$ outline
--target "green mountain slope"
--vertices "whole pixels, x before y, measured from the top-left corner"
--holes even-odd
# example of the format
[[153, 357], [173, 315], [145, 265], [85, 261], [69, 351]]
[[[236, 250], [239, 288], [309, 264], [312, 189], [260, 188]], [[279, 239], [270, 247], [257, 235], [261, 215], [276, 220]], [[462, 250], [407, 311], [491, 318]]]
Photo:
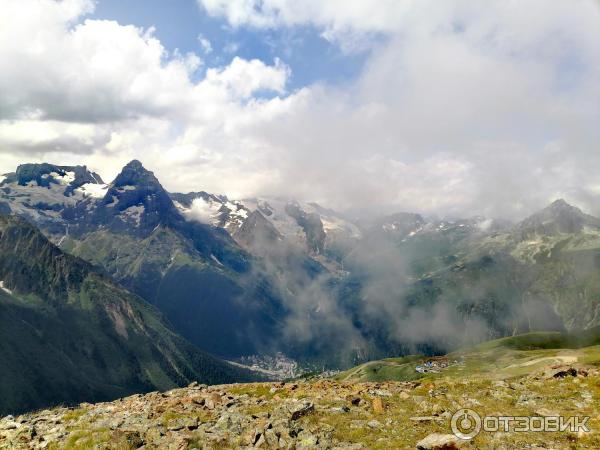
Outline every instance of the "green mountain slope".
[[214, 354], [229, 358], [258, 353], [260, 349], [268, 345], [277, 332], [277, 320], [281, 315], [281, 306], [265, 278], [252, 268], [252, 258], [223, 229], [186, 219], [175, 207], [172, 201], [155, 176], [137, 161], [131, 161], [109, 186], [104, 197], [98, 201], [82, 202], [64, 214], [70, 217], [71, 225], [69, 233], [61, 242], [62, 249], [98, 266], [121, 284], [158, 308], [174, 326], [175, 330], [195, 345]]
[[347, 367], [363, 361], [418, 352], [438, 354], [476, 342], [533, 331], [558, 331], [584, 329], [600, 325], [600, 220], [560, 200], [513, 226], [503, 221], [475, 217], [463, 219], [431, 218], [412, 213], [398, 213], [351, 222], [317, 205], [273, 198], [236, 201], [204, 192], [170, 195], [140, 161], [131, 161], [109, 185], [85, 168], [37, 164], [22, 165], [0, 184], [0, 211], [16, 213], [37, 226], [63, 250], [87, 261], [160, 310], [178, 333], [203, 350], [230, 359], [271, 356], [280, 351], [306, 367]]
[[413, 352], [439, 353], [476, 342], [535, 331], [576, 331], [600, 326], [600, 221], [563, 201], [559, 200], [515, 226], [496, 228], [493, 223], [474, 220], [425, 224], [408, 215], [398, 216], [371, 230], [371, 234], [349, 256], [344, 266], [352, 270], [346, 303], [365, 334], [373, 336], [383, 355], [405, 354]]
[[136, 392], [170, 388], [187, 384], [195, 380], [207, 383], [221, 383], [252, 379], [252, 375], [200, 351], [170, 330], [158, 312], [150, 305], [95, 271], [91, 265], [58, 249], [31, 225], [16, 217], [0, 216], [0, 358], [2, 365], [0, 372], [0, 413], [22, 411], [54, 404], [110, 399]]
[[[581, 364], [595, 366], [600, 366], [600, 327], [576, 333], [544, 332], [535, 332], [512, 336], [485, 342], [472, 347], [464, 348], [440, 357], [431, 357], [420, 355], [413, 355], [400, 358], [388, 358], [363, 364], [340, 373], [335, 378], [340, 381], [355, 382], [409, 381], [425, 379], [457, 378], [469, 376], [482, 376], [498, 379], [510, 379], [518, 376], [531, 374], [546, 368], [563, 364]], [[428, 361], [432, 366], [426, 371], [419, 372], [418, 368], [427, 368]]]

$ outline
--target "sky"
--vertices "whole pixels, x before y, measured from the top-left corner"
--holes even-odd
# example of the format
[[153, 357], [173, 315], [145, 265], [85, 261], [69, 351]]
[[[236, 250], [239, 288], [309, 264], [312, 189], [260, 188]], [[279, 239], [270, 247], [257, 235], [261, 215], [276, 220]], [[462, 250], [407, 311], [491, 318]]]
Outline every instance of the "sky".
[[0, 173], [13, 171], [22, 162], [85, 164], [110, 181], [130, 159], [140, 159], [170, 191], [207, 191], [239, 198], [261, 195], [275, 195], [320, 202], [337, 210], [410, 211], [446, 215], [520, 218], [560, 197], [600, 215], [600, 3], [596, 0], [491, 0], [486, 2], [459, 0], [161, 0], [0, 0]]

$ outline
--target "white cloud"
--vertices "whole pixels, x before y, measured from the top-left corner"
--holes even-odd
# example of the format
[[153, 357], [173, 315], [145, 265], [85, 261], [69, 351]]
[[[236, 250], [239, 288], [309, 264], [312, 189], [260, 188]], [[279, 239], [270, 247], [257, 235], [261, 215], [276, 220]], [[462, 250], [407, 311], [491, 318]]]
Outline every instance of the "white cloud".
[[393, 0], [377, 0], [373, 1], [353, 0], [330, 0], [326, 2], [314, 0], [198, 0], [199, 4], [210, 14], [214, 16], [224, 16], [232, 26], [250, 25], [256, 27], [270, 27], [312, 24], [326, 28], [335, 29], [351, 28], [364, 31], [396, 30], [401, 23], [417, 6], [414, 0], [397, 1]]
[[[200, 162], [208, 154], [212, 159], [224, 148], [235, 148], [237, 144], [222, 142], [236, 126], [269, 117], [276, 112], [281, 103], [278, 98], [252, 98], [257, 91], [283, 95], [290, 69], [277, 59], [272, 67], [260, 61], [235, 58], [225, 67], [209, 68], [204, 79], [192, 83], [191, 76], [202, 62], [196, 54], [168, 54], [151, 30], [145, 30], [111, 21], [82, 20], [84, 15], [93, 9], [93, 3], [85, 0], [0, 0], [3, 13], [0, 17], [0, 93], [0, 152], [14, 156], [3, 160], [37, 160], [63, 158], [70, 154], [81, 161], [83, 154], [113, 175], [119, 164], [134, 156], [152, 162], [165, 158], [175, 163], [200, 155]], [[8, 171], [14, 167], [2, 167]]]
[[600, 9], [597, 2], [582, 0], [567, 2], [493, 0], [489, 2], [453, 1], [366, 1], [201, 0], [211, 14], [225, 17], [232, 25], [262, 28], [312, 25], [343, 46], [369, 33], [384, 33], [387, 39], [374, 47], [357, 80], [338, 86], [316, 84], [291, 93], [286, 90], [291, 70], [279, 59], [271, 63], [234, 57], [228, 66], [207, 68], [205, 77], [198, 81], [194, 72], [203, 61], [196, 55], [169, 54], [152, 32], [110, 21], [83, 20], [93, 5], [84, 0], [0, 0], [0, 94], [0, 173], [13, 169], [16, 162], [45, 160], [89, 164], [109, 180], [131, 157], [141, 159], [172, 190], [205, 190], [237, 197], [266, 193], [288, 195], [320, 201], [337, 208], [381, 206], [428, 212], [524, 214], [561, 195], [597, 212], [598, 181], [593, 169], [600, 163], [597, 145], [600, 139]]
[[235, 56], [230, 65], [223, 69], [208, 69], [205, 80], [196, 88], [200, 90], [205, 88], [217, 90], [228, 93], [234, 98], [240, 98], [247, 99], [259, 90], [268, 90], [280, 93], [284, 93], [285, 85], [290, 74], [289, 70], [280, 60], [276, 60], [274, 66], [270, 67], [265, 65], [263, 62], [256, 59], [248, 61]]
[[212, 53], [213, 50], [212, 43], [201, 34], [199, 35], [198, 36], [198, 41], [202, 50], [204, 54], [208, 54]]
[[185, 214], [188, 219], [197, 221], [206, 224], [212, 224], [212, 215], [219, 211], [213, 208], [210, 203], [201, 198], [194, 199], [190, 208]]
[[[194, 108], [189, 95], [195, 88], [189, 77], [201, 64], [200, 58], [194, 53], [169, 55], [153, 34], [154, 30], [144, 30], [131, 26], [123, 26], [114, 21], [88, 20], [82, 23], [73, 22], [82, 14], [91, 10], [90, 2], [82, 0], [57, 1], [51, 0], [1, 0], [3, 13], [0, 19], [0, 58], [3, 68], [0, 78], [0, 90], [5, 94], [0, 99], [0, 118], [22, 118], [35, 114], [43, 119], [82, 122], [106, 122], [136, 118], [145, 115], [160, 117], [184, 115]], [[233, 67], [220, 71], [211, 70], [211, 74], [218, 72], [223, 77], [237, 76], [238, 80], [225, 80], [232, 89], [236, 82], [251, 82], [251, 86], [241, 88], [247, 95], [254, 87], [268, 89], [271, 81], [276, 83], [275, 90], [281, 91], [282, 78], [286, 76], [286, 69], [281, 63], [273, 70], [258, 61], [245, 66], [243, 60], [235, 60]], [[242, 72], [247, 66], [252, 73], [245, 78]], [[282, 72], [276, 80], [277, 72]]]
[[[521, 215], [561, 194], [599, 213], [596, 200], [588, 194], [596, 176], [588, 167], [599, 162], [597, 147], [600, 118], [600, 92], [597, 81], [600, 71], [600, 7], [593, 1], [558, 2], [501, 0], [481, 3], [463, 1], [433, 2], [408, 0], [403, 2], [365, 1], [326, 2], [266, 0], [258, 2], [201, 1], [211, 14], [225, 16], [233, 26], [276, 27], [312, 24], [340, 38], [346, 33], [382, 32], [388, 35], [388, 42], [374, 51], [358, 82], [342, 89], [312, 87], [307, 100], [275, 128], [260, 129], [258, 135], [276, 148], [287, 149], [277, 155], [285, 180], [296, 174], [292, 190], [297, 196], [309, 196], [343, 205], [352, 204], [392, 203], [413, 210]], [[274, 182], [272, 191], [283, 187]], [[365, 15], [365, 7], [375, 11]]]

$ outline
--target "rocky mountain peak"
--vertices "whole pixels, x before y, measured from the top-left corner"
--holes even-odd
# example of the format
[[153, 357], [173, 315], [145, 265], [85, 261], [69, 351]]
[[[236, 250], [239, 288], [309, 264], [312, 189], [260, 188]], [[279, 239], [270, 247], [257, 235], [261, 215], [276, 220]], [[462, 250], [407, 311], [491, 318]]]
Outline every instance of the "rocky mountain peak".
[[67, 197], [72, 194], [74, 190], [86, 184], [103, 184], [102, 178], [98, 174], [91, 171], [85, 166], [62, 166], [46, 163], [28, 163], [17, 166], [16, 172], [8, 174], [3, 182], [7, 184], [12, 183], [21, 186], [27, 186], [31, 184], [43, 187], [49, 187], [56, 185], [65, 187], [64, 193]]
[[544, 209], [551, 214], [560, 215], [566, 214], [579, 215], [585, 214], [577, 207], [571, 205], [561, 198], [554, 201], [549, 206]]
[[147, 171], [144, 167], [140, 160], [134, 159], [129, 162], [124, 168], [127, 169], [143, 172]]
[[576, 233], [582, 231], [585, 226], [596, 228], [600, 228], [600, 219], [587, 214], [580, 209], [567, 203], [564, 199], [557, 199], [547, 207], [529, 217], [518, 225], [518, 229], [524, 237], [534, 234], [543, 235], [550, 235], [562, 233]]
[[120, 173], [113, 182], [112, 185], [116, 187], [131, 186], [147, 187], [152, 187], [158, 190], [164, 190], [160, 184], [154, 173], [145, 168], [139, 160], [133, 160], [126, 165], [125, 165]]
[[120, 173], [110, 185], [103, 199], [103, 206], [99, 211], [100, 215], [116, 216], [116, 221], [109, 220], [112, 228], [116, 227], [152, 229], [161, 223], [166, 223], [179, 215], [169, 195], [152, 172], [146, 169], [140, 161], [133, 160], [124, 167]]
[[565, 201], [565, 200], [561, 198], [556, 200], [549, 206], [552, 208], [565, 208], [565, 207], [569, 208], [573, 208], [573, 206], [572, 206]]

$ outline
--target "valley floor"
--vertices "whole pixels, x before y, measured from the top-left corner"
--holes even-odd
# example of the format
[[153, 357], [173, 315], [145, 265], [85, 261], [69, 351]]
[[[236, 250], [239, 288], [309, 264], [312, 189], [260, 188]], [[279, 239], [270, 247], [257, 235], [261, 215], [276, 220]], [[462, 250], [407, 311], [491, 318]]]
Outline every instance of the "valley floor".
[[[361, 366], [334, 379], [211, 386], [193, 384], [186, 388], [133, 396], [109, 403], [83, 404], [75, 408], [58, 408], [0, 420], [0, 449], [43, 448], [52, 449], [194, 449], [273, 448], [318, 449], [490, 448], [529, 449], [600, 448], [600, 348], [518, 350], [504, 347], [484, 345], [471, 352], [449, 355], [449, 359], [460, 361], [436, 373], [420, 374], [414, 369], [425, 362], [424, 358], [392, 359]], [[524, 432], [482, 431], [470, 441], [461, 440], [452, 435], [451, 420], [454, 412], [467, 407], [481, 416], [589, 417], [586, 424], [590, 432]], [[393, 378], [396, 369], [397, 381], [364, 381], [365, 377], [376, 377], [383, 369], [388, 379]]]

